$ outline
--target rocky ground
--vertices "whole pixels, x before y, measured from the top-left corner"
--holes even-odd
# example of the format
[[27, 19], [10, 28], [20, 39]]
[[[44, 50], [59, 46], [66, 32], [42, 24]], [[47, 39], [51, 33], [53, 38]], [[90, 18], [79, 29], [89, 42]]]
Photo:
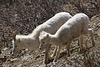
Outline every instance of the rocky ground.
[[[12, 56], [10, 55], [11, 49], [11, 40], [13, 39], [13, 35], [12, 35], [15, 31], [16, 30], [22, 34], [26, 34], [31, 33], [34, 28], [45, 21], [56, 13], [62, 11], [66, 11], [72, 14], [73, 15], [79, 12], [80, 12], [76, 6], [68, 3], [63, 4], [57, 3], [58, 4], [62, 5], [60, 7], [58, 5], [50, 3], [49, 5], [55, 5], [54, 9], [49, 9], [51, 8], [50, 6], [48, 10], [45, 6], [44, 5], [48, 5], [44, 2], [40, 2], [39, 6], [35, 7], [37, 8], [35, 9], [32, 8], [37, 5], [35, 3], [34, 6], [33, 7], [31, 2], [26, 3], [20, 4], [22, 5], [17, 5], [13, 4], [11, 7], [8, 3], [5, 7], [5, 5], [0, 5], [0, 67], [40, 67], [38, 66], [43, 67], [44, 61], [44, 54], [38, 49], [34, 51], [31, 51], [27, 49], [25, 49], [20, 52], [14, 56]], [[79, 47], [77, 43], [77, 39], [74, 40], [71, 44], [71, 50], [70, 48], [71, 56], [69, 57], [67, 57], [66, 53], [64, 53], [65, 48], [62, 48], [60, 56], [61, 56], [57, 62], [54, 64], [52, 61], [46, 66], [51, 67], [100, 67], [100, 16], [99, 14], [95, 14], [95, 11], [94, 13], [90, 11], [89, 13], [87, 12], [90, 18], [89, 28], [93, 28], [95, 43], [95, 47], [89, 48], [92, 46], [90, 37], [89, 36], [89, 35], [84, 36], [84, 47], [86, 50], [86, 51], [82, 53], [78, 53]], [[51, 54], [53, 52], [54, 46], [52, 46], [50, 53]], [[28, 6], [23, 6], [23, 4], [28, 4]], [[42, 9], [45, 9], [43, 13]], [[43, 5], [40, 4], [43, 3], [45, 4]], [[61, 8], [59, 11], [58, 9]], [[42, 13], [39, 14], [39, 12], [40, 12]], [[34, 16], [30, 15], [33, 14]], [[22, 3], [23, 0], [21, 0]], [[18, 6], [19, 6], [21, 7], [19, 8]], [[20, 9], [24, 8], [23, 9], [23, 10]], [[39, 2], [34, 2], [37, 3]], [[36, 10], [35, 12], [33, 11]], [[57, 9], [56, 7], [58, 7]], [[36, 11], [37, 13], [35, 13]], [[56, 0], [55, 2], [56, 3]], [[40, 7], [41, 6], [41, 9]], [[39, 11], [40, 10], [42, 11]], [[50, 10], [52, 11], [49, 11]], [[49, 13], [50, 12], [52, 13]], [[91, 13], [93, 14], [90, 14]], [[48, 15], [49, 14], [51, 15]], [[39, 16], [36, 16], [37, 15]]]
[[[74, 43], [70, 44], [72, 45], [71, 48], [72, 46], [71, 51], [71, 57], [67, 57], [67, 55], [63, 55], [56, 63], [54, 66], [53, 62], [50, 62], [48, 65], [48, 67], [87, 67], [91, 66], [94, 67], [94, 66], [98, 67], [100, 66], [99, 62], [100, 64], [100, 17], [96, 16], [90, 20], [93, 22], [90, 23], [90, 27], [91, 25], [94, 29], [94, 33], [95, 41], [96, 44], [95, 47], [91, 48], [84, 53], [80, 54], [78, 54], [78, 51], [79, 49], [77, 45], [77, 41], [76, 40], [72, 42]], [[32, 51], [26, 50], [28, 49], [22, 51], [21, 53], [17, 54], [17, 56], [11, 56], [10, 53], [11, 49], [7, 48], [8, 47], [4, 47], [1, 49], [0, 60], [0, 67], [38, 67], [42, 65], [43, 65], [44, 57], [44, 56], [39, 49], [35, 50], [36, 51]], [[91, 42], [89, 37], [88, 35], [84, 38], [88, 38], [86, 39], [88, 40], [86, 46], [87, 44], [88, 49], [91, 45], [92, 47]], [[86, 42], [85, 40], [84, 42]]]

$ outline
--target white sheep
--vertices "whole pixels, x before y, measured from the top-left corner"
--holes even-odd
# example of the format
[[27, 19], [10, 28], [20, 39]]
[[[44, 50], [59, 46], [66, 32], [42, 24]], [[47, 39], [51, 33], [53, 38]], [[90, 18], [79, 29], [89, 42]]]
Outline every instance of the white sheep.
[[65, 12], [60, 12], [56, 14], [48, 20], [42, 24], [37, 27], [36, 26], [36, 30], [35, 28], [32, 33], [28, 35], [16, 35], [14, 36], [14, 40], [12, 42], [13, 46], [12, 50], [12, 54], [13, 54], [15, 50], [15, 46], [19, 47], [17, 48], [19, 49], [23, 49], [27, 48], [31, 50], [35, 50], [38, 49], [40, 44], [39, 39], [40, 32], [43, 31], [49, 32], [51, 34], [57, 33], [55, 32], [59, 29], [57, 28], [61, 28], [59, 27], [64, 24], [68, 19], [72, 17], [69, 13]]
[[78, 37], [80, 37], [80, 50], [84, 49], [83, 48], [82, 42], [83, 40], [83, 35], [90, 34], [92, 39], [92, 41], [93, 47], [95, 45], [93, 37], [92, 29], [88, 29], [88, 23], [90, 22], [88, 16], [86, 14], [82, 13], [79, 13], [75, 15], [71, 18], [64, 24], [61, 26], [55, 34], [51, 34], [44, 31], [40, 33], [39, 39], [40, 43], [39, 49], [40, 48], [42, 50], [46, 49], [50, 44], [52, 44], [58, 46], [57, 52], [55, 58], [54, 57], [54, 62], [56, 62], [58, 57], [59, 57], [61, 47], [65, 46], [66, 45], [67, 46], [68, 56], [70, 56], [69, 52], [70, 48], [70, 44], [72, 40]]

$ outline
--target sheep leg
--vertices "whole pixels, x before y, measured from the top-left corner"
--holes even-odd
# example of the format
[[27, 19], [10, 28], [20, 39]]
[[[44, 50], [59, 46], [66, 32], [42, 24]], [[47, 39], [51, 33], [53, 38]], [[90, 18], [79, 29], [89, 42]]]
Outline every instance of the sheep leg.
[[67, 49], [68, 57], [70, 56], [70, 43], [71, 43], [70, 41], [67, 45]]
[[45, 53], [45, 64], [47, 64], [48, 60], [48, 50], [46, 48]]
[[83, 44], [82, 46], [83, 42], [83, 35], [80, 35], [79, 40], [80, 38], [80, 51], [79, 52], [83, 51]]
[[80, 45], [79, 41], [79, 37], [78, 40], [78, 47]]
[[44, 63], [46, 67], [47, 67], [47, 63], [48, 57], [47, 48], [45, 51], [45, 58]]
[[45, 64], [47, 64], [50, 57], [49, 54], [49, 50], [51, 46], [52, 45], [48, 45], [45, 51]]
[[54, 50], [54, 52], [51, 57], [54, 57], [56, 55], [57, 49], [57, 45]]
[[48, 60], [47, 61], [51, 59], [50, 55], [49, 54], [50, 49], [51, 45], [48, 45], [47, 51], [48, 53]]
[[92, 29], [88, 29], [89, 32], [88, 33], [90, 34], [92, 42], [92, 45], [95, 46], [95, 44], [93, 36], [93, 30]]
[[61, 46], [59, 46], [57, 50], [56, 55], [54, 59], [54, 62], [56, 62], [60, 54]]

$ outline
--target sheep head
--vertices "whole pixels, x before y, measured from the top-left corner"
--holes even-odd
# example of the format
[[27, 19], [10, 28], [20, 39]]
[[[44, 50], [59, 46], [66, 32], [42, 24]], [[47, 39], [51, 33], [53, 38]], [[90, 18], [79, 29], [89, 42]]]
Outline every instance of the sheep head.
[[12, 41], [12, 48], [11, 55], [14, 55], [15, 51], [16, 46], [17, 48], [16, 42], [20, 42], [20, 39], [16, 40], [16, 36], [18, 33], [17, 31], [16, 34], [15, 32], [13, 36], [14, 38]]
[[46, 49], [47, 45], [48, 43], [49, 45], [49, 33], [42, 31], [40, 34], [39, 38], [40, 44], [39, 48], [41, 49], [39, 50], [43, 50]]

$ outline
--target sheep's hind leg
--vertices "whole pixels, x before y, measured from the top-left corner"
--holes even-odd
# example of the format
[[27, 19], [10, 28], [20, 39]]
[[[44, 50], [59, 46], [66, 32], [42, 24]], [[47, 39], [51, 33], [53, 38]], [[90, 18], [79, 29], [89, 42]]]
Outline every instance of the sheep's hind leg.
[[88, 33], [90, 34], [92, 42], [93, 48], [95, 45], [95, 44], [93, 36], [93, 30], [92, 29], [88, 29], [89, 32]]
[[78, 46], [80, 46], [79, 39], [78, 37]]
[[72, 42], [70, 42], [68, 43], [66, 49], [67, 47], [67, 54], [69, 58], [70, 56], [70, 43]]
[[85, 52], [84, 51], [85, 49], [83, 47], [83, 35], [80, 35], [79, 40], [80, 40], [79, 44], [80, 42], [80, 48], [79, 53]]
[[57, 45], [54, 50], [54, 53], [51, 55], [52, 59], [55, 55], [56, 56], [57, 49]]
[[56, 54], [56, 55], [53, 62], [56, 62], [60, 54], [61, 46], [58, 46], [58, 48]]

